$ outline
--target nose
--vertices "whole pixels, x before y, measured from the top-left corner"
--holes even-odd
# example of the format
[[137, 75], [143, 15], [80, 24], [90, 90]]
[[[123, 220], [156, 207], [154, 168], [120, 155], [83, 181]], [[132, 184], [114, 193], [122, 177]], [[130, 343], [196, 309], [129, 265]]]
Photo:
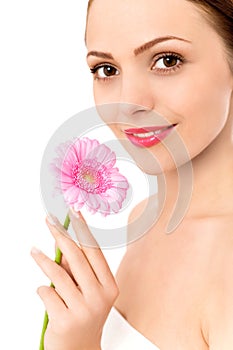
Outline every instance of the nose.
[[122, 113], [129, 117], [145, 112], [150, 111], [154, 109], [155, 105], [154, 101], [155, 97], [150, 87], [149, 82], [144, 79], [140, 79], [140, 76], [132, 77], [132, 74], [131, 77], [125, 77], [122, 81], [119, 98], [121, 113]]

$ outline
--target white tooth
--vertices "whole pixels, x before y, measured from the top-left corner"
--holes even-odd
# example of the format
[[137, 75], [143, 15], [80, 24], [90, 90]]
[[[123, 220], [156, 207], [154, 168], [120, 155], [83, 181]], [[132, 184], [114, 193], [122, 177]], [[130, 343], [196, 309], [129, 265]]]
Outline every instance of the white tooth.
[[154, 132], [149, 132], [147, 133], [133, 134], [135, 137], [144, 138], [151, 137], [149, 136], [154, 136]]
[[155, 135], [159, 134], [164, 131], [168, 129], [170, 127], [165, 127], [165, 128], [158, 130], [157, 129], [154, 133]]
[[165, 128], [157, 130], [152, 132], [145, 133], [135, 134], [137, 133], [133, 134], [135, 137], [141, 138], [145, 138], [157, 135], [159, 135], [159, 134], [169, 128], [167, 127], [165, 127]]
[[160, 134], [162, 130], [160, 129], [161, 130], [157, 130], [153, 133], [156, 135]]

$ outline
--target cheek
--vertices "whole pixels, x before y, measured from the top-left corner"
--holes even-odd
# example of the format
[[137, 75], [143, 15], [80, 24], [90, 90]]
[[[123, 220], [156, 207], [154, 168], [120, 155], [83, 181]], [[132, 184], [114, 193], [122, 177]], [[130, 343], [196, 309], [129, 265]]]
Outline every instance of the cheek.
[[114, 103], [118, 103], [120, 99], [120, 92], [121, 86], [120, 88], [120, 83], [116, 81], [112, 81], [102, 82], [94, 81], [93, 86], [93, 91], [95, 103], [96, 105], [100, 105]]
[[160, 98], [166, 105], [169, 114], [181, 124], [178, 129], [192, 157], [209, 145], [223, 129], [228, 117], [230, 100], [232, 89], [228, 79], [220, 78], [220, 72], [218, 78], [212, 71], [212, 74], [208, 73], [204, 76], [200, 73], [185, 78], [173, 87], [171, 86], [166, 91], [166, 96], [161, 94]]

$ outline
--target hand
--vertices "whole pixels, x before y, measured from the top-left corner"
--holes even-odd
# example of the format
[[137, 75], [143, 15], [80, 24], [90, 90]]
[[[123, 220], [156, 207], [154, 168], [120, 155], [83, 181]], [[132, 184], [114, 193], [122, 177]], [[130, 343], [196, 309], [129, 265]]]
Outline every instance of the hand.
[[78, 239], [82, 234], [92, 243], [89, 247], [81, 245], [79, 246], [71, 239], [58, 221], [54, 225], [47, 220], [47, 224], [55, 240], [57, 245], [63, 253], [63, 260], [61, 265], [57, 264], [40, 251], [32, 250], [32, 256], [43, 271], [55, 285], [55, 288], [43, 286], [38, 289], [38, 293], [42, 300], [48, 313], [49, 321], [45, 336], [45, 350], [97, 350], [101, 349], [101, 337], [104, 324], [112, 306], [118, 295], [118, 287], [105, 259], [103, 254], [90, 232], [82, 216], [77, 216], [70, 212], [71, 222]]

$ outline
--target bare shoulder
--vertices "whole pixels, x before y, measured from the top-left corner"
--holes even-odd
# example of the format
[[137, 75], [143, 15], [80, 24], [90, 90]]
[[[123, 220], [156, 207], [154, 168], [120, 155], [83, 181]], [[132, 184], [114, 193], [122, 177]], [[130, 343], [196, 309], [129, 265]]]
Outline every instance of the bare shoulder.
[[204, 302], [204, 308], [203, 327], [210, 350], [226, 350], [233, 349], [233, 217], [227, 217], [216, 224], [216, 229], [214, 233], [212, 257], [210, 263], [210, 274], [208, 278], [208, 284], [207, 291]]
[[129, 216], [128, 223], [129, 224], [138, 219], [146, 210], [148, 215], [149, 213], [149, 212], [152, 206], [153, 206], [153, 210], [156, 206], [157, 200], [157, 194], [155, 194], [147, 198], [146, 198], [137, 204], [132, 210]]
[[142, 221], [146, 219], [147, 223], [149, 221], [147, 220], [148, 216], [150, 216], [151, 207], [156, 203], [157, 199], [157, 194], [154, 194], [154, 195], [148, 198], [146, 198], [140, 202], [134, 207], [130, 213], [128, 218], [127, 237], [127, 247], [126, 252], [123, 259], [118, 271], [118, 276], [120, 272], [121, 273], [124, 273], [124, 267], [128, 267], [127, 266], [126, 262], [137, 248], [137, 235], [133, 236], [132, 233], [136, 226], [137, 234], [139, 235], [143, 234], [140, 229], [140, 225]]
[[[132, 210], [129, 216], [128, 221], [127, 233], [128, 251], [132, 248], [130, 243], [135, 242], [140, 239], [141, 242], [141, 237], [150, 231], [157, 221], [158, 217], [158, 205], [157, 194], [154, 194], [138, 203]], [[137, 247], [137, 244], [133, 244], [133, 248]]]
[[[132, 210], [129, 216], [128, 221], [127, 239], [128, 239], [127, 249], [119, 266], [115, 277], [120, 290], [120, 294], [115, 304], [119, 311], [124, 315], [124, 309], [123, 305], [126, 305], [129, 297], [130, 299], [130, 293], [132, 293], [130, 286], [137, 284], [135, 280], [136, 276], [133, 272], [135, 269], [136, 263], [141, 256], [142, 252], [141, 246], [143, 245], [143, 233], [149, 222], [148, 217], [153, 217], [149, 214], [153, 205], [156, 205], [157, 197], [156, 194], [152, 196], [143, 200], [136, 205]], [[142, 235], [139, 240], [138, 236]]]

